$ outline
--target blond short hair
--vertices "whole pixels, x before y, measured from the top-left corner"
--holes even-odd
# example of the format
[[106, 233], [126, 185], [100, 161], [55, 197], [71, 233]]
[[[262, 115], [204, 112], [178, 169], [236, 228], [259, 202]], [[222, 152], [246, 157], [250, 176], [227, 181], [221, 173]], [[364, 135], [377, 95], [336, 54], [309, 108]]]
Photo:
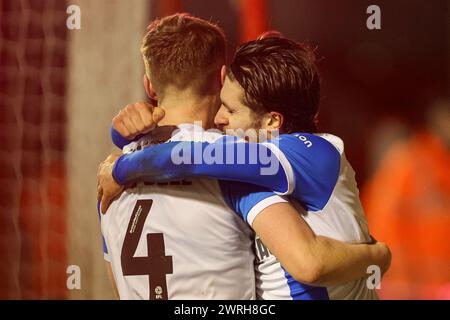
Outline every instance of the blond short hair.
[[220, 74], [220, 67], [226, 63], [226, 40], [223, 32], [217, 25], [185, 13], [178, 13], [153, 21], [148, 27], [148, 31], [143, 40], [141, 48], [147, 76], [151, 81], [156, 91], [163, 91], [165, 86], [171, 85], [181, 89], [192, 88], [200, 94], [209, 90], [213, 76]]

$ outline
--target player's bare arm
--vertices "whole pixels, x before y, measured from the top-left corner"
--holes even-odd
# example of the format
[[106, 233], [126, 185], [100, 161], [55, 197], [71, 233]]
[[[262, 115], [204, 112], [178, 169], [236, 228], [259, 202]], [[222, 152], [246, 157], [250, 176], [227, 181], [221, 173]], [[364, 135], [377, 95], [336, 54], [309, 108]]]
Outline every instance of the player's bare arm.
[[277, 258], [283, 266], [297, 281], [317, 285], [336, 285], [359, 279], [367, 276], [367, 267], [371, 265], [378, 265], [383, 273], [389, 268], [391, 257], [390, 249], [383, 243], [369, 244], [350, 244], [322, 236], [315, 235], [308, 225], [293, 206], [288, 202], [272, 204], [259, 213], [253, 222], [252, 226], [265, 245]]

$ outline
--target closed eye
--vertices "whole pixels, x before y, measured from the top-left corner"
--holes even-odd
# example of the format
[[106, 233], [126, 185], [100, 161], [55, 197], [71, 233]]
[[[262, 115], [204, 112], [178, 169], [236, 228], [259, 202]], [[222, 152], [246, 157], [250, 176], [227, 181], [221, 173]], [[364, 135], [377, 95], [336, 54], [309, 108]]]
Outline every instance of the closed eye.
[[236, 112], [237, 111], [233, 109], [229, 107], [229, 106], [222, 102], [223, 105], [228, 113], [232, 114]]

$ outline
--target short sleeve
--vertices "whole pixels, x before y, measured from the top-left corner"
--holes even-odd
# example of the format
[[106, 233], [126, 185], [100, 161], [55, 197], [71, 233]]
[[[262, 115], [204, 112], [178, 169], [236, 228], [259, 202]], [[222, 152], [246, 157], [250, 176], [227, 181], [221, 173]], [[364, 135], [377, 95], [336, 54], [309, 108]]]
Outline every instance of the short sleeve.
[[318, 211], [323, 209], [331, 196], [339, 176], [340, 168], [340, 153], [332, 144], [320, 136], [304, 133], [295, 133], [297, 134], [282, 135], [278, 138], [264, 143], [277, 156], [282, 167], [287, 176], [288, 184], [287, 192], [282, 194], [291, 194], [294, 198], [298, 199], [307, 210], [314, 211]]
[[266, 208], [274, 204], [288, 202], [285, 198], [280, 196], [268, 189], [254, 185], [239, 182], [219, 181], [219, 184], [225, 201], [231, 209], [241, 216], [250, 226], [252, 226], [254, 219]]

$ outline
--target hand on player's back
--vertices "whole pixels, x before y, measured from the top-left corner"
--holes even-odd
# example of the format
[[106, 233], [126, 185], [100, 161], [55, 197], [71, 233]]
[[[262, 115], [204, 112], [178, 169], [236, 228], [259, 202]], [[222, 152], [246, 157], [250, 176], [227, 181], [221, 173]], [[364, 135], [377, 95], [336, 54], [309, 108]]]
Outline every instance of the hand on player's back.
[[368, 244], [372, 244], [380, 248], [381, 252], [380, 258], [381, 258], [379, 266], [380, 266], [381, 270], [381, 274], [383, 275], [389, 270], [391, 263], [392, 258], [392, 254], [390, 249], [387, 245], [386, 243], [380, 242], [371, 235], [370, 234], [371, 240], [372, 241]]
[[392, 254], [389, 247], [388, 248], [387, 244], [380, 242], [376, 242], [375, 245], [379, 246], [381, 249], [382, 255], [382, 259], [380, 263], [381, 274], [382, 276], [389, 270], [391, 263], [392, 258]]
[[101, 203], [101, 212], [105, 214], [107, 210], [112, 201], [120, 195], [123, 191], [124, 187], [116, 183], [112, 175], [112, 171], [114, 166], [115, 161], [122, 155], [120, 154], [113, 154], [108, 156], [104, 161], [100, 163], [97, 174], [97, 178], [98, 186], [97, 184], [98, 199]]
[[129, 104], [122, 109], [113, 119], [112, 124], [115, 130], [116, 130], [125, 138], [132, 140], [138, 135], [147, 133], [155, 128], [157, 124], [164, 116], [164, 110], [149, 103], [143, 102], [139, 102], [137, 103]]

